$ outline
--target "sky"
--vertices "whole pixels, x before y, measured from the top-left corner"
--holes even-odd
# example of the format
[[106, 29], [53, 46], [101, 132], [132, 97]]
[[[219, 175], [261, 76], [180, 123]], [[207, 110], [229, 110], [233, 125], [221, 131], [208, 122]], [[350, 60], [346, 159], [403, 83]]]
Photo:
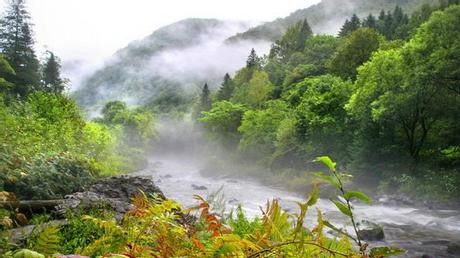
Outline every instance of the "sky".
[[[280, 17], [285, 17], [295, 10], [307, 7], [321, 0], [189, 0], [27, 0], [26, 2], [34, 24], [35, 37], [37, 41], [37, 50], [39, 57], [45, 48], [55, 52], [62, 60], [65, 65], [69, 64], [95, 66], [102, 63], [117, 50], [124, 47], [133, 40], [141, 39], [161, 27], [186, 18], [214, 18], [228, 20], [239, 20], [255, 22], [270, 21]], [[1, 11], [6, 7], [5, 0], [0, 0]]]

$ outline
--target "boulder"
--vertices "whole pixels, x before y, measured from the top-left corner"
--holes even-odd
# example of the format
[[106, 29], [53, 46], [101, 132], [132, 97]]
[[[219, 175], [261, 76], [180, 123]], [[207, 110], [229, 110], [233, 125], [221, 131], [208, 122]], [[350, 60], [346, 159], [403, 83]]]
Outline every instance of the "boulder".
[[371, 241], [380, 241], [384, 239], [385, 238], [383, 229], [380, 225], [367, 221], [363, 221], [360, 225], [360, 229], [358, 229], [358, 235], [362, 240]]
[[207, 187], [205, 186], [201, 186], [193, 184], [191, 185], [194, 190], [207, 190]]
[[460, 256], [460, 243], [456, 243], [458, 244], [449, 244], [447, 247], [447, 251], [449, 254], [456, 255]]
[[131, 199], [139, 194], [154, 195], [161, 199], [166, 199], [164, 195], [161, 191], [150, 178], [137, 176], [118, 176], [105, 179], [101, 179], [82, 192], [73, 193], [73, 194], [65, 196], [63, 202], [56, 207], [56, 210], [59, 215], [63, 215], [69, 210], [97, 208], [103, 206], [113, 209], [116, 213], [117, 220], [121, 220], [124, 214], [125, 213], [132, 208]]

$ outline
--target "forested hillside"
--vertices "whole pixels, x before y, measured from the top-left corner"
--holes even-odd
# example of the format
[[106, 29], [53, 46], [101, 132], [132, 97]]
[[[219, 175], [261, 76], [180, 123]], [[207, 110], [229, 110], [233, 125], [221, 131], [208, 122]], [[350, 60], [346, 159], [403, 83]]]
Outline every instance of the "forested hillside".
[[[202, 62], [212, 62], [207, 60], [197, 60], [200, 58], [199, 51], [215, 51], [227, 36], [242, 28], [246, 28], [245, 23], [231, 22], [225, 22], [214, 19], [187, 19], [159, 29], [146, 38], [132, 43], [125, 48], [119, 50], [105, 66], [87, 78], [77, 92], [73, 93], [74, 98], [83, 106], [87, 108], [95, 108], [98, 112], [106, 102], [112, 100], [123, 100], [131, 104], [139, 105], [152, 103], [164, 111], [171, 107], [172, 103], [163, 108], [159, 106], [166, 101], [175, 102], [177, 110], [185, 112], [186, 108], [180, 105], [191, 101], [193, 95], [202, 84], [207, 80], [211, 82], [219, 82], [222, 70], [217, 67], [226, 63], [234, 63], [233, 58], [229, 60], [213, 60], [214, 63], [207, 64], [203, 68]], [[190, 56], [184, 55], [183, 50], [195, 51]], [[238, 57], [238, 51], [236, 47], [227, 51], [235, 51], [234, 55]], [[189, 66], [182, 69], [176, 68], [181, 66]], [[176, 63], [178, 58], [184, 63]], [[194, 71], [194, 67], [201, 67]], [[251, 48], [246, 46], [245, 51]]]
[[375, 0], [371, 1], [363, 0], [324, 0], [313, 6], [301, 10], [297, 10], [287, 17], [268, 22], [250, 29], [246, 31], [233, 36], [228, 39], [229, 43], [242, 40], [264, 40], [275, 41], [281, 38], [288, 28], [298, 22], [304, 19], [308, 19], [310, 25], [315, 33], [335, 34], [340, 26], [346, 18], [351, 17], [352, 13], [361, 16], [367, 15], [370, 13], [376, 15], [382, 10], [386, 11], [393, 10], [397, 5], [409, 14], [424, 4], [438, 4], [439, 0]]
[[24, 1], [15, 1], [8, 7], [0, 29], [0, 47], [2, 51], [0, 60], [0, 191], [10, 191], [22, 199], [56, 199], [80, 189], [100, 176], [129, 172], [138, 169], [144, 162], [143, 152], [155, 134], [153, 114], [145, 112], [141, 109], [130, 109], [123, 103], [114, 102], [107, 104], [102, 113], [103, 117], [95, 121], [87, 121], [81, 109], [74, 100], [67, 96], [68, 81], [60, 75], [60, 59], [48, 50], [40, 62], [34, 49], [34, 38], [29, 16]]
[[[239, 70], [233, 78], [226, 76], [221, 88], [210, 97], [208, 101], [201, 100], [201, 121], [208, 129], [212, 137], [223, 145], [239, 160], [250, 166], [258, 165], [269, 169], [271, 173], [255, 173], [258, 178], [295, 187], [309, 181], [306, 171], [315, 171], [315, 167], [310, 161], [316, 157], [327, 154], [338, 160], [362, 182], [370, 183], [384, 192], [404, 192], [423, 198], [457, 198], [460, 193], [460, 154], [459, 149], [460, 115], [459, 76], [460, 9], [457, 5], [444, 9], [457, 1], [449, 1], [438, 7], [422, 6], [409, 17], [399, 6], [388, 12], [382, 11], [379, 15], [351, 16], [346, 20], [339, 32], [339, 36], [315, 35], [309, 25], [309, 20], [304, 20], [289, 28], [282, 38], [276, 41], [267, 58], [258, 57], [254, 51], [249, 55], [246, 66]], [[210, 165], [209, 171], [225, 171], [225, 165], [215, 162]], [[211, 95], [204, 90], [203, 96]]]
[[[290, 16], [257, 26], [245, 32], [233, 35], [237, 32], [243, 31], [247, 28], [243, 23], [227, 22], [210, 19], [187, 19], [160, 29], [144, 39], [134, 42], [125, 48], [120, 50], [101, 68], [85, 79], [73, 96], [83, 106], [92, 113], [100, 111], [106, 101], [121, 99], [133, 105], [151, 104], [163, 112], [171, 112], [171, 106], [163, 103], [173, 101], [178, 106], [172, 109], [185, 113], [187, 108], [180, 103], [190, 103], [199, 86], [208, 81], [212, 87], [221, 80], [221, 73], [227, 68], [229, 73], [235, 72], [239, 66], [243, 64], [242, 53], [249, 50], [253, 47], [260, 51], [265, 51], [270, 43], [281, 38], [288, 28], [300, 20], [307, 19], [314, 32], [334, 34], [345, 19], [355, 13], [362, 16], [372, 13], [376, 15], [382, 10], [393, 10], [397, 4], [409, 13], [424, 3], [437, 3], [439, 0], [426, 0], [422, 1], [404, 0], [356, 1], [358, 0], [340, 1], [327, 0], [308, 8], [294, 12]], [[171, 63], [171, 58], [177, 59], [179, 55], [184, 55], [182, 51], [189, 49], [195, 53], [190, 55], [185, 54], [181, 64]], [[210, 61], [208, 57], [195, 64], [193, 59], [200, 58], [199, 51], [209, 52], [200, 56], [207, 56], [211, 52], [216, 52]], [[189, 67], [177, 70], [172, 68], [181, 65]], [[191, 70], [196, 65], [199, 69]], [[225, 54], [232, 51], [232, 55]]]
[[[122, 258], [162, 257], [324, 257], [379, 258], [402, 255], [409, 257], [457, 257], [460, 253], [458, 232], [460, 185], [460, 0], [427, 1], [397, 0], [325, 0], [314, 6], [225, 40], [231, 31], [240, 31], [244, 25], [211, 19], [187, 19], [158, 30], [151, 35], [120, 50], [106, 66], [94, 73], [78, 91], [69, 94], [70, 82], [61, 75], [61, 60], [52, 50], [46, 50], [41, 57], [37, 52], [31, 18], [24, 0], [10, 0], [0, 20], [0, 258], [93, 257]], [[181, 203], [167, 198], [156, 185], [163, 183], [168, 191], [193, 196], [193, 203]], [[256, 198], [270, 198], [263, 207], [255, 206], [249, 216], [240, 204]], [[232, 187], [236, 197], [226, 201], [222, 187], [211, 193], [216, 184]], [[337, 21], [341, 27], [330, 35], [319, 33]], [[175, 165], [168, 167], [155, 159], [158, 155]], [[366, 210], [373, 197], [377, 198], [377, 204]], [[390, 196], [410, 196], [404, 202]], [[369, 221], [366, 212], [374, 213], [372, 218], [380, 222]], [[406, 250], [387, 246], [401, 243]], [[257, 52], [271, 45], [265, 56]], [[366, 195], [360, 188], [370, 189], [372, 196]], [[101, 111], [91, 118], [87, 111]], [[243, 50], [246, 60], [238, 60]], [[163, 149], [163, 142], [174, 145]], [[209, 196], [194, 195], [195, 191]]]

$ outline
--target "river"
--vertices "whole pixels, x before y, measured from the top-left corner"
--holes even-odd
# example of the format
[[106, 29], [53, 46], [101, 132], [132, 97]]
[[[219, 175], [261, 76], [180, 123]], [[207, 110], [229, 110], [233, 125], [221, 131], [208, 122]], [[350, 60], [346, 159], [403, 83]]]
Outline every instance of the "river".
[[[302, 196], [275, 187], [265, 186], [250, 180], [235, 179], [227, 176], [213, 177], [205, 177], [200, 174], [201, 165], [199, 161], [181, 156], [173, 156], [157, 155], [152, 157], [147, 168], [138, 174], [152, 177], [168, 198], [175, 199], [186, 207], [194, 205], [193, 194], [198, 194], [204, 196], [214, 193], [221, 188], [228, 211], [240, 203], [248, 215], [253, 216], [260, 215], [260, 207], [265, 205], [266, 201], [275, 198], [279, 200], [285, 210], [292, 212], [297, 212], [297, 202], [302, 200]], [[359, 220], [366, 220], [383, 225], [386, 239], [382, 242], [371, 242], [370, 246], [395, 246], [406, 249], [408, 252], [403, 257], [420, 257], [425, 254], [431, 257], [444, 257], [448, 258], [459, 257], [447, 254], [447, 244], [452, 243], [460, 243], [460, 210], [430, 210], [407, 206], [389, 206], [378, 202], [369, 205], [355, 203], [355, 213]], [[329, 200], [320, 200], [317, 205], [328, 220], [340, 226], [350, 226], [344, 216], [340, 214]], [[313, 225], [316, 211], [311, 211], [307, 220], [306, 225]], [[197, 187], [203, 189], [197, 191]]]

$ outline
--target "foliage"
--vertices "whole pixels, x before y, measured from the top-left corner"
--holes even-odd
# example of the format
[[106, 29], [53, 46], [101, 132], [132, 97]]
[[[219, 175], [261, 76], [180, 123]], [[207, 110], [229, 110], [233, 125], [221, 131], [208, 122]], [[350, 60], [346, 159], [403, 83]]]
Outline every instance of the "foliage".
[[15, 74], [11, 75], [7, 80], [12, 82], [16, 85], [9, 90], [14, 95], [18, 94], [24, 97], [30, 92], [40, 87], [39, 64], [33, 46], [34, 42], [31, 22], [30, 21], [31, 18], [26, 8], [24, 0], [11, 0], [9, 2], [0, 27], [0, 48], [5, 58], [14, 70]]
[[238, 129], [242, 136], [239, 146], [239, 148], [244, 151], [242, 152], [250, 157], [258, 156], [260, 158], [267, 156], [274, 152], [275, 148], [277, 127], [282, 121], [288, 117], [288, 108], [286, 103], [277, 99], [276, 101], [266, 102], [264, 110], [250, 110], [244, 113], [242, 120], [241, 125]]
[[356, 69], [370, 58], [373, 52], [377, 50], [384, 40], [383, 36], [373, 29], [367, 28], [362, 28], [355, 31], [348, 37], [343, 45], [339, 47], [337, 51], [331, 59], [329, 64], [330, 72], [345, 79], [354, 79], [356, 76]]
[[214, 103], [211, 110], [203, 113], [203, 118], [200, 119], [200, 121], [205, 123], [206, 127], [212, 132], [217, 139], [225, 144], [232, 144], [234, 145], [238, 143], [239, 139], [238, 131], [237, 130], [241, 123], [242, 118], [244, 113], [246, 109], [243, 105], [239, 104], [234, 104], [227, 101], [223, 101]]
[[[344, 187], [344, 181], [352, 176], [343, 173], [339, 173], [336, 168], [337, 164], [328, 157], [327, 156], [323, 156], [316, 159], [317, 162], [320, 162], [327, 166], [331, 174], [332, 175], [326, 175], [320, 171], [316, 175], [322, 180], [335, 187], [339, 191], [339, 196], [335, 199], [331, 199], [341, 213], [349, 217], [354, 231], [354, 236], [347, 232], [338, 228], [327, 221], [323, 221], [324, 225], [342, 235], [348, 236], [350, 238], [355, 241], [359, 248], [361, 255], [365, 256], [368, 245], [361, 240], [355, 216], [353, 212], [352, 199], [356, 199], [362, 202], [370, 203], [370, 198], [364, 193], [357, 191], [346, 191]], [[394, 247], [375, 247], [370, 250], [370, 257], [386, 257], [400, 254], [405, 252], [404, 250]]]
[[231, 102], [241, 103], [254, 108], [261, 108], [267, 100], [269, 100], [271, 96], [273, 90], [273, 86], [270, 81], [267, 73], [260, 71], [255, 71], [247, 84], [246, 83], [236, 88]]
[[[46, 255], [49, 256], [59, 252], [60, 248], [60, 237], [59, 232], [60, 228], [56, 226], [50, 226], [43, 228], [41, 226], [37, 226], [34, 230], [34, 235], [28, 239], [28, 247], [33, 250]], [[37, 228], [39, 229], [39, 232], [36, 232]]]
[[47, 51], [48, 56], [44, 64], [42, 75], [42, 81], [45, 91], [56, 93], [58, 94], [63, 93], [66, 87], [66, 80], [61, 77], [61, 71], [60, 73], [61, 66], [59, 58], [55, 56], [54, 52]]
[[[307, 200], [298, 203], [300, 213], [290, 214], [284, 211], [277, 200], [268, 201], [260, 218], [248, 219], [240, 206], [236, 211], [236, 218], [232, 215], [226, 220], [215, 213], [209, 203], [203, 197], [195, 196], [199, 204], [190, 211], [198, 211], [198, 220], [194, 223], [184, 223], [184, 214], [179, 205], [172, 200], [161, 200], [143, 195], [139, 195], [132, 200], [133, 207], [124, 216], [123, 220], [117, 223], [110, 215], [106, 216], [100, 213], [91, 213], [91, 215], [75, 214], [70, 216], [70, 224], [59, 228], [53, 227], [42, 230], [37, 237], [32, 237], [29, 241], [31, 250], [40, 251], [44, 254], [49, 255], [61, 252], [92, 256], [129, 257], [177, 257], [181, 256], [194, 257], [309, 257], [314, 256], [325, 257], [387, 257], [381, 251], [388, 251], [393, 254], [401, 253], [399, 249], [391, 248], [375, 248], [370, 251], [370, 256], [366, 249], [367, 244], [361, 243], [358, 236], [354, 237], [338, 229], [322, 217], [318, 210], [318, 224], [311, 229], [304, 227], [305, 218], [309, 210], [317, 203], [319, 196], [318, 187], [315, 186], [313, 191]], [[337, 207], [353, 220], [354, 216], [352, 210], [350, 200], [355, 198], [367, 201], [366, 195], [359, 192], [345, 192], [341, 183], [342, 175], [335, 171], [335, 163], [326, 157], [318, 158], [329, 166], [333, 174], [329, 178], [335, 181], [347, 203]], [[337, 231], [344, 236], [330, 238], [323, 234], [327, 227]], [[358, 243], [361, 248], [359, 252], [355, 250], [350, 240]], [[21, 250], [14, 253], [26, 252], [35, 255], [32, 251]], [[41, 250], [45, 243], [50, 247]], [[346, 211], [343, 205], [347, 205]]]
[[276, 41], [272, 48], [270, 52], [270, 59], [275, 59], [286, 62], [295, 52], [302, 52], [305, 48], [306, 42], [308, 38], [312, 36], [313, 33], [307, 20], [305, 19], [288, 28], [288, 29], [284, 35], [280, 40]]
[[348, 124], [346, 120], [347, 116], [344, 106], [349, 97], [352, 84], [337, 77], [328, 75], [319, 77], [307, 79], [297, 85], [291, 92], [288, 98], [293, 102], [293, 98], [299, 98], [300, 102], [295, 107], [294, 111], [297, 118], [297, 127], [303, 141], [315, 147], [315, 153], [309, 155], [312, 157], [328, 153], [335, 156], [343, 156], [346, 151], [346, 145], [337, 144], [337, 139], [341, 139], [345, 144], [349, 138]]
[[93, 182], [94, 176], [88, 164], [80, 160], [71, 157], [65, 154], [55, 156], [38, 156], [30, 162], [26, 163], [21, 167], [11, 171], [8, 171], [7, 178], [2, 178], [4, 182], [4, 189], [8, 191], [16, 193], [19, 198], [27, 200], [36, 199], [42, 200], [51, 199], [59, 199], [64, 197], [64, 195], [79, 191], [85, 186]]
[[[459, 86], [460, 48], [458, 1], [445, 1], [440, 5], [424, 5], [409, 18], [406, 13], [414, 10], [416, 4], [410, 1], [402, 3], [405, 7], [381, 4], [373, 13], [382, 9], [377, 18], [371, 14], [360, 20], [358, 11], [344, 26], [342, 37], [312, 35], [305, 21], [297, 22], [273, 45], [268, 59], [259, 67], [245, 67], [238, 71], [233, 81], [235, 87], [232, 98], [223, 103], [218, 100], [213, 105], [232, 107], [238, 103], [245, 106], [244, 115], [235, 120], [220, 115], [221, 130], [215, 130], [217, 120], [201, 119], [215, 139], [232, 139], [232, 146], [239, 146], [232, 157], [248, 166], [247, 173], [272, 182], [283, 180], [282, 184], [290, 186], [293, 179], [303, 181], [310, 176], [300, 172], [305, 169], [314, 171], [316, 167], [305, 161], [327, 153], [338, 159], [360, 180], [385, 184], [390, 178], [403, 179], [405, 174], [412, 178], [422, 178], [427, 175], [423, 184], [433, 186], [424, 188], [434, 196], [448, 196], [455, 199], [457, 190], [444, 191], [440, 185], [444, 185], [446, 189], [453, 189], [449, 180], [437, 180], [429, 171], [438, 171], [439, 175], [446, 173], [454, 178], [459, 168], [460, 125]], [[426, 191], [420, 187], [408, 187], [413, 183], [400, 183], [400, 190], [417, 195]], [[369, 6], [378, 7], [374, 2], [360, 1], [359, 10], [366, 10]], [[264, 165], [271, 173], [267, 174], [251, 167]], [[227, 134], [226, 129], [231, 129], [232, 135]], [[302, 36], [305, 41], [297, 40]]]
[[[112, 120], [113, 124], [121, 124], [126, 130], [109, 129], [109, 126], [91, 122], [85, 122], [81, 113], [75, 102], [62, 95], [42, 92], [35, 92], [29, 94], [26, 100], [0, 100], [0, 122], [2, 126], [0, 133], [0, 189], [7, 189], [16, 193], [21, 198], [60, 198], [67, 194], [80, 189], [91, 182], [96, 177], [102, 175], [108, 175], [135, 170], [137, 166], [134, 162], [141, 163], [142, 155], [136, 155], [132, 148], [127, 150], [119, 147], [127, 143], [131, 146], [139, 142], [146, 143], [143, 139], [148, 139], [154, 135], [153, 126], [153, 119], [150, 114], [143, 111], [118, 113], [111, 117], [107, 109], [107, 120]], [[119, 150], [129, 151], [130, 156]]]
[[221, 101], [226, 100], [230, 100], [234, 90], [234, 83], [231, 78], [229, 74], [227, 74], [229, 73], [225, 74], [224, 79], [220, 88], [217, 94], [217, 100]]
[[339, 36], [342, 37], [346, 37], [348, 36], [355, 31], [360, 28], [362, 23], [361, 22], [359, 18], [356, 14], [353, 14], [353, 15], [350, 20], [347, 19], [342, 27], [339, 32]]

